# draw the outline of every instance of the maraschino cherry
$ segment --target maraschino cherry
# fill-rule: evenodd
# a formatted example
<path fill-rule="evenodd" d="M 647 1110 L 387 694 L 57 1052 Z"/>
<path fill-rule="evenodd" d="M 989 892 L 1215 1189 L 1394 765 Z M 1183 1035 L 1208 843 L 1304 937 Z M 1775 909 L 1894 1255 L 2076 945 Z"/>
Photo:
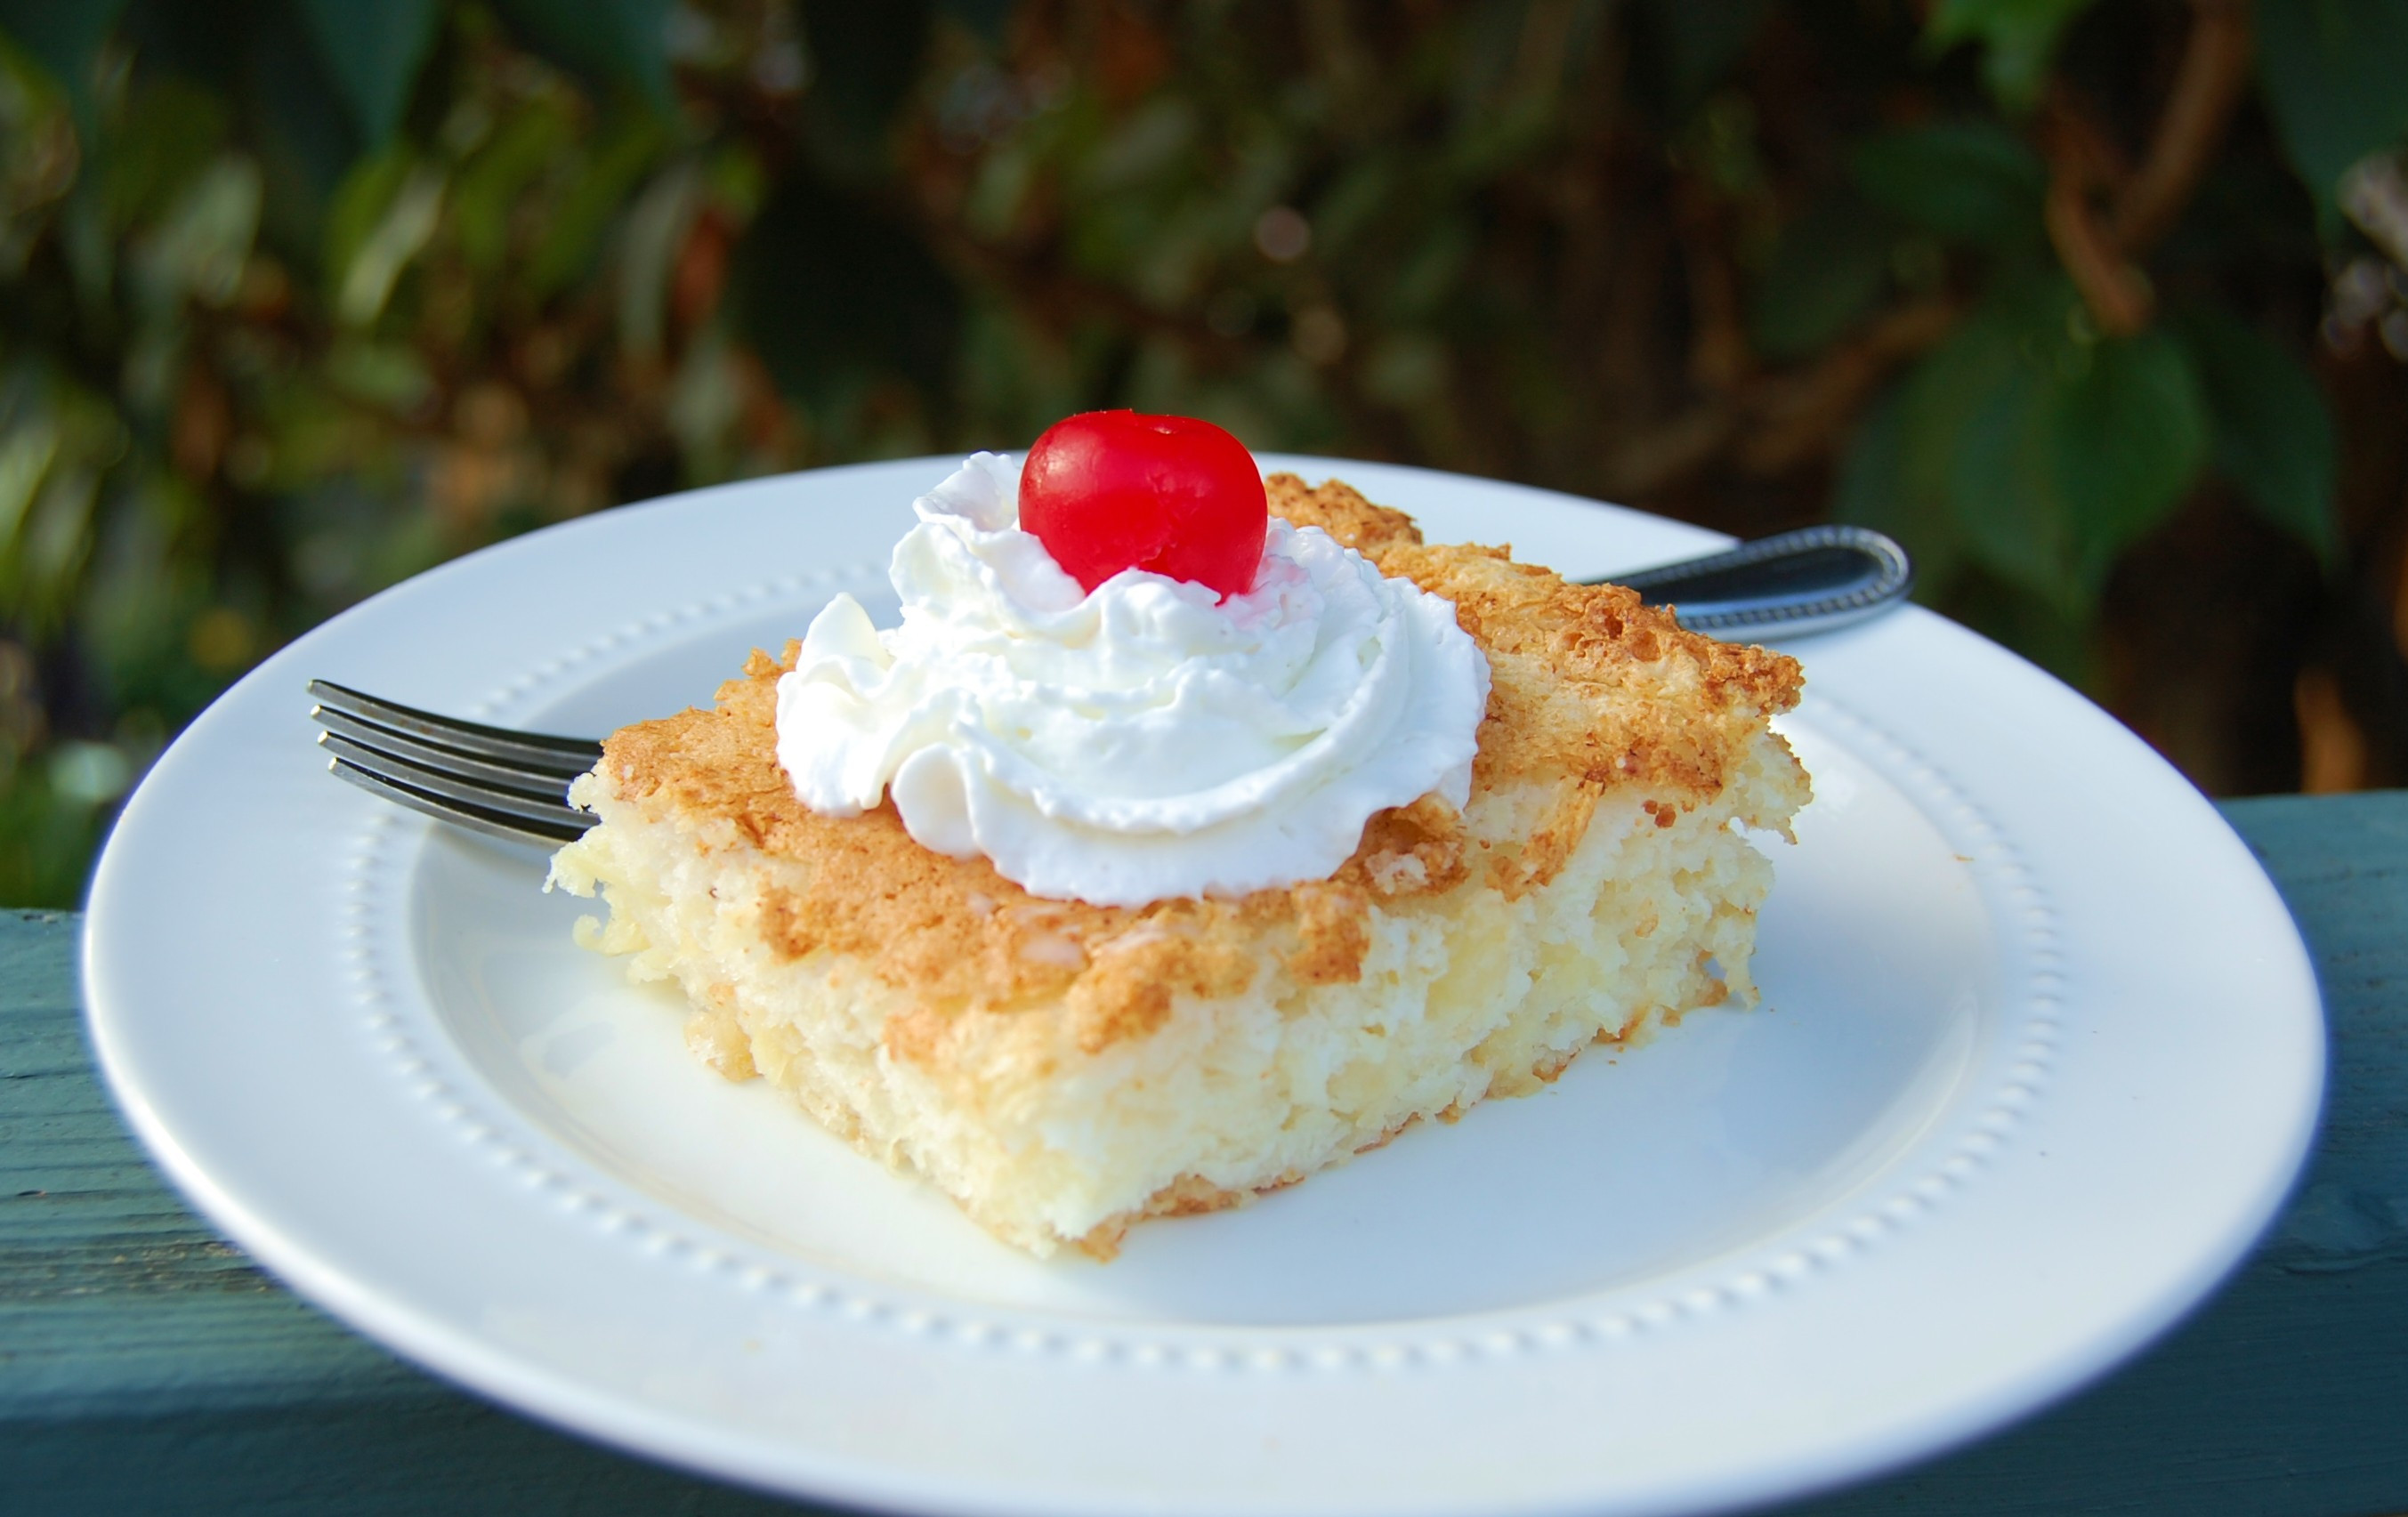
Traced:
<path fill-rule="evenodd" d="M 1047 429 L 1027 454 L 1019 488 L 1020 524 L 1040 539 L 1061 567 L 1090 591 L 1123 569 L 1134 567 L 1207 585 L 1225 597 L 1251 590 L 1264 550 L 1268 517 L 1265 487 L 1250 452 L 1231 433 L 1198 419 L 1111 410 L 1073 415 Z"/>

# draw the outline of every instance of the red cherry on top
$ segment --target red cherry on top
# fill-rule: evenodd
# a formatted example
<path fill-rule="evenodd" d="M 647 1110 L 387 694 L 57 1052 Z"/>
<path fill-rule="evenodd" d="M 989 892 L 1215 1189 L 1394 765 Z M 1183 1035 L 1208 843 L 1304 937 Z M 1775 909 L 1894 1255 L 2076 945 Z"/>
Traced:
<path fill-rule="evenodd" d="M 1226 597 L 1251 590 L 1264 551 L 1268 515 L 1265 487 L 1250 452 L 1231 434 L 1211 423 L 1189 418 L 1112 410 L 1073 415 L 1049 428 L 1030 450 L 1024 465 L 1019 495 L 1020 525 L 1040 538 L 1060 566 L 1090 592 L 1121 570 L 1134 567 L 1207 585 Z"/>

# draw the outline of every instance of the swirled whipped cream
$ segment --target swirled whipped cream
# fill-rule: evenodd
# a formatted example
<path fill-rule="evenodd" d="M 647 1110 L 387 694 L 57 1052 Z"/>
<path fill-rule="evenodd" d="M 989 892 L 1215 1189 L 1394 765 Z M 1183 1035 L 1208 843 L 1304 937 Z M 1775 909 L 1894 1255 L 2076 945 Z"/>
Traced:
<path fill-rule="evenodd" d="M 922 846 L 953 856 L 984 855 L 1004 877 L 1039 895 L 1127 907 L 1176 896 L 1230 895 L 1330 876 L 1351 855 L 1370 815 L 1433 793 L 1465 805 L 1490 672 L 1447 601 L 1392 578 L 1317 528 L 1297 530 L 1274 516 L 1253 590 L 1223 600 L 1211 588 L 1130 568 L 1084 594 L 1036 537 L 1016 527 L 1019 469 L 1012 458 L 981 452 L 913 506 L 919 521 L 895 549 L 890 574 L 903 606 L 899 627 L 881 633 L 853 598 L 840 594 L 815 618 L 778 694 L 778 756 L 804 804 L 824 815 L 856 816 L 890 794 L 906 829 Z"/>

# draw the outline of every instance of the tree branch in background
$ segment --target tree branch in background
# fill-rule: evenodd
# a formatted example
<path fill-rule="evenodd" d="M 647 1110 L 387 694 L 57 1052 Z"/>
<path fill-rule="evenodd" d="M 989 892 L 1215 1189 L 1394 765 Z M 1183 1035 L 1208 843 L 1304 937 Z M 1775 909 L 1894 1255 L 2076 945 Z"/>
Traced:
<path fill-rule="evenodd" d="M 1820 360 L 1803 370 L 1762 376 L 1646 431 L 1613 451 L 1607 465 L 1615 494 L 1636 499 L 1683 482 L 1716 462 L 1740 436 L 1735 461 L 1742 472 L 1759 478 L 1775 478 L 1821 459 L 1840 442 L 1864 404 L 1899 366 L 1938 344 L 1956 323 L 1962 309 L 1954 300 L 1930 299 L 1896 308 L 1869 322 L 1857 336 L 1833 346 Z"/>
<path fill-rule="evenodd" d="M 2100 331 L 2111 336 L 2128 336 L 2144 328 L 2153 311 L 2153 294 L 2145 275 L 2123 254 L 2101 218 L 2093 195 L 2115 193 L 2132 182 L 2113 145 L 2062 85 L 2052 95 L 2038 134 L 2051 172 L 2043 209 L 2046 230 L 2061 264 L 2082 295 Z"/>
<path fill-rule="evenodd" d="M 1727 218 L 1715 198 L 1692 177 L 1683 176 L 1674 190 L 1675 219 L 1689 291 L 1692 330 L 1688 365 L 1691 380 L 1709 392 L 1728 391 L 1745 379 L 1756 365 L 1744 320 L 1744 303 L 1731 252 L 1733 239 Z"/>
<path fill-rule="evenodd" d="M 2041 139 L 2052 170 L 2044 214 L 2051 241 L 2102 333 L 2127 336 L 2147 325 L 2154 295 L 2137 261 L 2175 224 L 2214 156 L 2234 109 L 2250 85 L 2253 41 L 2243 0 L 2193 0 L 2193 19 L 2182 58 L 2138 171 L 2127 172 L 2106 136 L 2062 87 L 2055 93 L 2042 125 Z M 2112 195 L 2113 208 L 2102 216 L 2096 196 Z"/>
<path fill-rule="evenodd" d="M 1937 345 L 1953 328 L 1962 310 L 1954 300 L 1933 299 L 1896 308 L 1874 320 L 1859 336 L 1839 344 L 1805 372 L 1770 379 L 1756 393 L 1754 426 L 1738 457 L 1742 470 L 1762 477 L 1778 476 L 1827 454 L 1850 426 L 1862 406 L 1900 365 Z"/>
<path fill-rule="evenodd" d="M 2100 221 L 2091 203 L 2089 179 L 2069 156 L 2052 155 L 2052 172 L 2044 209 L 2047 231 L 2062 265 L 2084 298 L 2100 330 L 2110 336 L 2129 336 L 2145 327 L 2153 311 L 2153 293 L 2144 274 L 2125 258 Z"/>
<path fill-rule="evenodd" d="M 1637 502 L 1695 477 L 1721 456 L 1740 420 L 1740 407 L 1730 399 L 1718 397 L 1645 429 L 1612 450 L 1605 462 L 1606 493 L 1614 498 Z"/>
<path fill-rule="evenodd" d="M 2129 254 L 2143 253 L 2170 231 L 2214 159 L 2232 113 L 2251 83 L 2254 45 L 2246 7 L 2239 0 L 2194 0 L 2194 18 L 2181 63 L 2141 166 L 2118 196 L 2111 224 L 2114 243 Z"/>

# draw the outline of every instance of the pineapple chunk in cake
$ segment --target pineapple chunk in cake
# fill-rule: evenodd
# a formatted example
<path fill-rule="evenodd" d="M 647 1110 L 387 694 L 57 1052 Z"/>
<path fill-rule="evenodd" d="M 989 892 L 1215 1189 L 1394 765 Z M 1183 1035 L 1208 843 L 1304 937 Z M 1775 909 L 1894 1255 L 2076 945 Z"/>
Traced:
<path fill-rule="evenodd" d="M 1111 907 L 1029 894 L 982 858 L 943 855 L 916 843 L 891 805 L 841 818 L 807 809 L 776 758 L 777 662 L 758 652 L 714 707 L 622 729 L 571 794 L 600 823 L 556 856 L 554 882 L 608 902 L 609 920 L 585 936 L 640 980 L 675 981 L 692 1003 L 688 1045 L 729 1079 L 767 1078 L 857 1148 L 938 1185 L 993 1235 L 1042 1255 L 1068 1244 L 1108 1258 L 1134 1222 L 1232 1206 L 1378 1146 L 1412 1123 L 1538 1088 L 1592 1043 L 1622 1041 L 1693 1009 L 1754 996 L 1748 964 L 1772 867 L 1738 827 L 1782 831 L 1808 796 L 1806 775 L 1767 721 L 1797 704 L 1800 673 L 1789 657 L 1690 634 L 1624 588 L 1576 586 L 1493 549 L 1425 545 L 1410 521 L 1338 483 L 1268 480 L 1272 513 L 1331 537 L 1446 601 L 1487 659 L 1492 682 L 1465 806 L 1433 795 L 1371 816 L 1352 856 L 1329 878 L 1245 894 Z"/>

